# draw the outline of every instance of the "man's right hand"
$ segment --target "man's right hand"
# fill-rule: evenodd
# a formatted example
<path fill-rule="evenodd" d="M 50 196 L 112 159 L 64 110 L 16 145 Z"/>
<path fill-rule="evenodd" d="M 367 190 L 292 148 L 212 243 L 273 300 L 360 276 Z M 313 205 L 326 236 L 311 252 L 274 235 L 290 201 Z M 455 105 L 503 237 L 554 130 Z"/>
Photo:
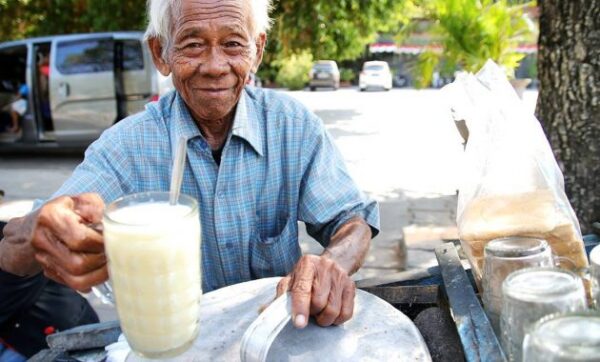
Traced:
<path fill-rule="evenodd" d="M 11 220 L 4 229 L 4 238 L 0 244 L 0 269 L 18 275 L 29 275 L 42 270 L 47 277 L 80 291 L 89 291 L 91 287 L 108 279 L 103 235 L 90 225 L 101 224 L 104 207 L 104 203 L 98 194 L 87 193 L 76 196 L 63 196 L 50 201 L 34 212 L 24 217 Z"/>

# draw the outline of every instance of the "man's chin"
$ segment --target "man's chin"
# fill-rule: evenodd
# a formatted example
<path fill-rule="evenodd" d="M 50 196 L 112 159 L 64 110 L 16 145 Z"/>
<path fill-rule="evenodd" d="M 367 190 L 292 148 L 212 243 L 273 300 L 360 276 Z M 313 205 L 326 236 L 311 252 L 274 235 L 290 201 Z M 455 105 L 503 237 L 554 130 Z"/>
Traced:
<path fill-rule="evenodd" d="M 199 102 L 196 99 L 195 108 L 199 109 L 195 112 L 192 108 L 192 115 L 194 115 L 194 118 L 200 118 L 196 121 L 208 120 L 206 121 L 227 119 L 229 117 L 233 120 L 232 111 L 234 108 L 235 104 L 230 107 L 226 107 L 224 103 L 218 103 L 218 101 L 203 101 Z"/>

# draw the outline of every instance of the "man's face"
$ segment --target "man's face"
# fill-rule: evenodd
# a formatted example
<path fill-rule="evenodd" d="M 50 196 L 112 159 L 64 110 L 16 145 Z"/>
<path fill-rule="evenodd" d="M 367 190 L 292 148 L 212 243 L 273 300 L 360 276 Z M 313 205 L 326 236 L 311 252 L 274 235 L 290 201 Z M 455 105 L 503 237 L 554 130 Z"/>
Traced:
<path fill-rule="evenodd" d="M 252 36 L 251 14 L 249 0 L 190 0 L 181 2 L 181 12 L 173 19 L 172 44 L 167 52 L 166 64 L 171 72 L 174 85 L 181 95 L 197 121 L 224 119 L 231 116 L 234 108 L 238 101 L 250 72 L 261 61 L 265 38 L 264 33 L 255 40 Z"/>

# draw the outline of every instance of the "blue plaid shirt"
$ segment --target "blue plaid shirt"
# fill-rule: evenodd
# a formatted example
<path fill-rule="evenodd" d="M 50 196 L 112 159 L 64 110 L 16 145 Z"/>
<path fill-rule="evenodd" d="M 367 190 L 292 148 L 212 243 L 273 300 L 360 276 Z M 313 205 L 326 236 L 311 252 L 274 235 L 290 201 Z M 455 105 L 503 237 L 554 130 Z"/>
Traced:
<path fill-rule="evenodd" d="M 319 118 L 294 99 L 276 92 L 247 87 L 244 91 L 237 106 L 233 126 L 223 148 L 220 166 L 215 163 L 210 147 L 194 122 L 182 98 L 175 92 L 168 93 L 157 102 L 147 105 L 145 111 L 123 120 L 104 132 L 101 137 L 87 149 L 84 160 L 54 196 L 92 192 L 98 192 L 107 204 L 123 195 L 149 191 L 168 191 L 172 158 L 180 135 L 188 139 L 187 158 L 181 192 L 199 200 L 202 234 L 202 252 L 203 290 L 209 291 L 225 286 L 258 278 L 284 275 L 290 272 L 301 255 L 298 239 L 298 220 L 306 223 L 308 233 L 326 247 L 337 228 L 354 216 L 363 217 L 376 235 L 379 227 L 379 211 L 376 203 L 367 199 L 357 188 L 350 177 L 340 154 Z"/>

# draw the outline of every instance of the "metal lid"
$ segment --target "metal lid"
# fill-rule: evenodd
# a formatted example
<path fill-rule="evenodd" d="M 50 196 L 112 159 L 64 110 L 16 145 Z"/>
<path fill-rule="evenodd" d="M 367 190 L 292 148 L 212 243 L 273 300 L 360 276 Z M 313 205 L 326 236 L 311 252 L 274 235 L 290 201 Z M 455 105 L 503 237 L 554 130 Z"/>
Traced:
<path fill-rule="evenodd" d="M 557 268 L 533 267 L 516 271 L 509 275 L 503 283 L 502 287 L 503 295 L 523 301 L 534 302 L 552 303 L 557 298 L 570 297 L 575 293 L 581 292 L 583 297 L 584 291 L 582 281 L 577 275 L 572 272 Z"/>
<path fill-rule="evenodd" d="M 324 328 L 318 326 L 312 321 L 303 329 L 297 329 L 286 321 L 280 333 L 266 333 L 272 344 L 266 353 L 261 353 L 260 357 L 270 361 L 307 361 L 328 360 L 343 361 L 358 360 L 391 361 L 405 360 L 416 361 L 431 361 L 427 347 L 418 329 L 408 317 L 380 298 L 361 290 L 356 290 L 354 317 L 343 325 Z M 277 284 L 281 278 L 276 277 L 256 280 L 227 287 L 202 295 L 200 308 L 199 335 L 189 350 L 170 360 L 171 362 L 196 361 L 239 361 L 242 353 L 242 337 L 252 323 L 258 318 L 288 321 L 284 313 L 272 317 L 268 316 L 261 317 L 260 310 L 267 304 L 272 303 L 262 314 L 271 309 L 285 312 L 289 310 L 288 299 L 284 297 L 273 302 Z M 137 362 L 146 360 L 130 352 L 127 358 L 127 362 Z"/>
<path fill-rule="evenodd" d="M 522 257 L 539 254 L 543 252 L 549 248 L 548 243 L 542 239 L 526 237 L 505 237 L 492 240 L 485 246 L 485 253 L 494 256 L 507 258 Z"/>

